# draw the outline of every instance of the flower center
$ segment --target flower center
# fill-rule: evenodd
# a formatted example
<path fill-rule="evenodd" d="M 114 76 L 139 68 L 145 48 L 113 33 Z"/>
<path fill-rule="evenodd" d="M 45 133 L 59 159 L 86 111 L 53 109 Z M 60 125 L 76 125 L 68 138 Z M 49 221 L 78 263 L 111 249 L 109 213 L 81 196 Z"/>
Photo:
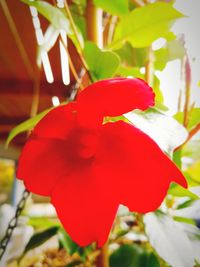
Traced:
<path fill-rule="evenodd" d="M 80 135 L 78 142 L 78 148 L 79 146 L 78 152 L 79 156 L 85 159 L 87 159 L 93 157 L 95 155 L 98 142 L 98 138 L 96 134 L 89 133 L 85 133 L 85 134 Z"/>
<path fill-rule="evenodd" d="M 69 144 L 69 150 L 70 148 L 72 158 L 78 158 L 87 159 L 91 158 L 95 155 L 98 143 L 98 135 L 97 131 L 93 129 L 89 129 L 80 127 L 76 127 L 71 131 L 70 135 L 69 140 L 71 140 Z"/>

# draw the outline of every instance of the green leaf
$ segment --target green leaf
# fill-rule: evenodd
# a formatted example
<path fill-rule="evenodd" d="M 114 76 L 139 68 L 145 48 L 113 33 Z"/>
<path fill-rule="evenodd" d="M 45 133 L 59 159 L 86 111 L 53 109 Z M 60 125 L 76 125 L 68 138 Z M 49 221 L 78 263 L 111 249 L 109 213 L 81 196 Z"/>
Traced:
<path fill-rule="evenodd" d="M 73 3 L 70 7 L 70 10 L 73 17 L 73 19 L 75 23 L 75 24 L 80 31 L 83 38 L 86 40 L 87 35 L 86 30 L 86 18 L 84 17 L 84 13 L 80 13 L 80 11 L 79 13 L 80 7 L 74 4 Z M 82 9 L 81 12 L 83 12 Z M 85 13 L 85 10 L 84 11 Z"/>
<path fill-rule="evenodd" d="M 193 139 L 195 140 L 191 140 L 185 145 L 184 146 L 182 149 L 182 156 L 191 158 L 192 159 L 195 161 L 196 161 L 200 159 L 200 139 Z"/>
<path fill-rule="evenodd" d="M 146 267 L 159 267 L 160 265 L 160 264 L 157 258 L 153 252 L 152 251 L 149 255 L 147 263 L 145 266 Z"/>
<path fill-rule="evenodd" d="M 144 222 L 146 231 L 149 241 L 153 248 L 157 251 L 158 255 L 166 261 L 170 266 L 177 267 L 192 267 L 194 261 L 195 255 L 192 249 L 192 243 L 189 239 L 187 235 L 181 227 L 170 217 L 160 212 L 158 213 L 147 213 L 144 217 Z"/>
<path fill-rule="evenodd" d="M 117 53 L 120 58 L 122 64 L 126 65 L 127 66 L 132 66 L 130 67 L 137 65 L 136 63 L 135 65 L 135 58 L 134 49 L 129 43 L 125 43 L 120 49 L 116 50 L 115 49 L 115 53 Z"/>
<path fill-rule="evenodd" d="M 166 38 L 169 33 L 170 28 L 176 19 L 183 17 L 183 15 L 179 12 L 169 3 L 160 2 L 156 2 L 145 6 L 134 9 L 133 11 L 122 17 L 119 23 L 116 28 L 113 43 L 109 46 L 113 48 L 121 47 L 124 42 L 127 41 L 131 43 L 133 47 L 145 47 L 149 46 L 152 42 L 161 37 L 165 37 Z"/>
<path fill-rule="evenodd" d="M 193 180 L 199 183 L 200 183 L 200 160 L 197 161 L 191 166 L 187 169 L 187 173 L 190 175 Z"/>
<path fill-rule="evenodd" d="M 193 219 L 189 218 L 182 217 L 178 216 L 174 216 L 173 219 L 178 222 L 187 223 L 187 224 L 196 225 L 196 223 Z"/>
<path fill-rule="evenodd" d="M 198 124 L 200 123 L 200 108 L 193 108 L 190 114 L 189 115 L 189 122 L 187 128 L 190 130 Z M 174 118 L 182 124 L 183 124 L 184 117 L 184 113 L 183 112 L 179 112 L 174 115 Z"/>
<path fill-rule="evenodd" d="M 176 150 L 175 152 L 174 150 L 173 156 L 173 160 L 175 163 L 179 168 L 180 169 L 182 169 L 182 163 L 181 159 L 182 155 L 182 151 L 180 150 Z"/>
<path fill-rule="evenodd" d="M 18 125 L 10 131 L 9 135 L 6 141 L 6 145 L 8 146 L 12 139 L 16 136 L 21 133 L 32 129 L 51 109 L 54 109 L 52 108 L 49 109 L 44 111 L 40 113 L 34 117 L 27 120 Z"/>
<path fill-rule="evenodd" d="M 41 1 L 37 0 L 33 1 L 29 0 L 20 0 L 30 6 L 34 6 L 38 11 L 38 12 L 46 18 L 57 30 L 61 30 L 61 29 L 65 31 L 76 47 L 79 51 L 79 46 L 75 35 L 73 33 L 68 19 L 65 13 L 65 11 L 52 5 L 45 1 Z M 78 36 L 79 34 L 79 39 L 83 47 L 83 38 L 80 30 L 77 26 Z"/>
<path fill-rule="evenodd" d="M 127 13 L 128 13 L 129 9 L 129 1 L 127 0 L 95 0 L 93 1 L 96 6 L 101 8 L 105 11 L 111 14 L 116 15 L 123 15 Z"/>
<path fill-rule="evenodd" d="M 121 62 L 123 64 L 129 66 L 144 67 L 148 59 L 148 49 L 146 48 L 133 48 L 129 43 L 125 43 L 120 49 L 114 51 L 120 56 Z"/>
<path fill-rule="evenodd" d="M 71 4 L 70 7 L 71 14 L 75 23 L 78 35 L 79 40 L 81 45 L 81 48 L 84 47 L 84 40 L 85 40 L 87 36 L 86 31 L 86 19 L 84 15 L 85 13 L 85 7 L 86 3 L 82 3 L 86 1 L 73 1 L 75 2 Z M 68 36 L 71 40 L 75 46 L 77 50 L 81 53 L 79 43 L 77 40 L 77 39 L 72 30 L 71 34 L 68 34 Z M 78 3 L 75 3 L 76 2 Z"/>
<path fill-rule="evenodd" d="M 81 266 L 79 265 L 83 262 L 79 260 L 75 260 L 75 261 L 69 263 L 64 267 L 74 267 Z"/>
<path fill-rule="evenodd" d="M 37 1 L 25 0 L 20 0 L 30 6 L 34 6 L 40 14 L 44 16 L 44 17 L 54 25 L 54 27 L 60 30 L 61 29 L 65 30 L 68 34 L 69 33 L 71 32 L 68 19 L 67 18 L 65 15 L 59 8 L 55 7 L 47 2 L 46 1 L 42 1 L 36 0 Z"/>
<path fill-rule="evenodd" d="M 160 81 L 158 77 L 154 75 L 153 86 L 153 90 L 155 94 L 155 100 L 160 103 L 163 103 L 164 99 L 163 97 L 162 90 L 160 88 Z"/>
<path fill-rule="evenodd" d="M 57 234 L 59 227 L 55 226 L 57 227 L 52 227 L 48 229 L 41 232 L 37 233 L 31 237 L 31 238 L 27 244 L 26 246 L 23 254 L 27 253 L 28 251 L 33 249 L 41 245 L 52 237 Z"/>
<path fill-rule="evenodd" d="M 189 121 L 188 128 L 191 129 L 196 126 L 196 125 L 200 123 L 200 108 L 193 108 L 189 117 Z"/>
<path fill-rule="evenodd" d="M 167 42 L 166 46 L 158 50 L 154 51 L 155 60 L 154 65 L 156 70 L 163 70 L 168 62 L 177 59 L 183 59 L 184 56 L 186 52 L 184 46 L 180 40 L 174 40 Z"/>
<path fill-rule="evenodd" d="M 35 229 L 39 229 L 47 227 L 49 228 L 55 226 L 60 226 L 60 223 L 54 219 L 52 219 L 45 217 L 30 217 L 28 221 L 28 225 L 30 225 L 34 227 Z"/>
<path fill-rule="evenodd" d="M 176 207 L 177 211 L 179 209 L 183 209 L 191 206 L 191 204 L 195 201 L 191 199 L 190 199 L 188 200 L 187 200 L 180 204 Z"/>
<path fill-rule="evenodd" d="M 189 187 L 194 187 L 199 186 L 199 182 L 195 181 L 187 171 L 185 171 L 183 172 L 185 177 L 186 177 L 187 181 Z"/>
<path fill-rule="evenodd" d="M 126 67 L 122 65 L 120 65 L 117 70 L 116 73 L 116 74 L 121 76 L 124 77 L 131 76 L 136 78 L 140 78 L 143 79 L 144 77 L 144 75 L 140 73 L 140 72 L 139 68 L 135 67 Z"/>
<path fill-rule="evenodd" d="M 154 254 L 152 252 L 150 253 L 140 247 L 136 245 L 131 245 L 125 244 L 115 251 L 114 251 L 110 257 L 110 267 L 158 267 L 160 266 L 158 260 Z"/>
<path fill-rule="evenodd" d="M 87 261 L 88 257 L 88 255 L 91 255 L 92 251 L 93 253 L 95 249 L 94 248 L 93 244 L 91 245 L 89 245 L 83 248 L 84 247 L 78 247 L 78 253 L 80 256 L 83 262 L 84 260 L 84 262 Z"/>
<path fill-rule="evenodd" d="M 66 249 L 67 253 L 71 255 L 79 249 L 78 245 L 74 242 L 73 241 L 63 228 L 60 228 L 59 231 L 59 240 L 65 249 Z"/>
<path fill-rule="evenodd" d="M 95 80 L 99 80 L 112 77 L 115 73 L 120 63 L 119 58 L 114 52 L 108 51 L 103 51 L 98 48 L 94 43 L 90 42 L 86 42 L 85 45 L 84 50 L 83 52 L 90 71 L 94 79 Z"/>
<path fill-rule="evenodd" d="M 163 103 L 156 100 L 155 99 L 155 104 L 154 109 L 158 111 L 159 112 L 165 112 L 169 110 L 168 107 L 163 104 Z"/>
<path fill-rule="evenodd" d="M 184 188 L 177 184 L 173 183 L 172 182 L 168 191 L 168 194 L 176 197 L 188 197 L 192 199 L 193 200 L 198 200 L 199 198 L 198 196 L 187 189 Z"/>

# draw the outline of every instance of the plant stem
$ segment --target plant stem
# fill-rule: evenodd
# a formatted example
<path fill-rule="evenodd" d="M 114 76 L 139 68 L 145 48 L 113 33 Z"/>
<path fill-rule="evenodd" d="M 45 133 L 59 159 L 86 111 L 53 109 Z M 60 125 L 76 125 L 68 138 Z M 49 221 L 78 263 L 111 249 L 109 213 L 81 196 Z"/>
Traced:
<path fill-rule="evenodd" d="M 103 13 L 102 9 L 98 8 L 94 5 L 92 0 L 88 0 L 87 3 L 86 11 L 87 29 L 87 35 L 88 39 L 94 42 L 99 48 L 103 48 Z"/>
<path fill-rule="evenodd" d="M 108 243 L 106 243 L 101 249 L 100 253 L 97 257 L 96 264 L 97 267 L 109 267 L 109 263 L 108 248 Z"/>
<path fill-rule="evenodd" d="M 147 61 L 145 65 L 145 79 L 147 83 L 151 86 L 153 85 L 153 77 L 154 79 L 153 75 L 154 61 L 154 57 L 153 53 L 152 46 L 149 46 L 148 51 L 148 57 Z"/>
<path fill-rule="evenodd" d="M 185 96 L 184 113 L 184 117 L 183 124 L 186 128 L 189 122 L 189 106 L 190 102 L 191 86 L 191 70 L 189 60 L 187 55 L 186 55 L 184 67 L 185 71 Z"/>
<path fill-rule="evenodd" d="M 82 45 L 80 40 L 78 31 L 72 16 L 67 2 L 68 1 L 64 0 L 65 9 L 68 17 L 74 34 L 76 38 L 78 44 L 78 48 L 77 51 L 80 58 L 81 62 L 83 66 L 86 70 L 89 78 L 91 82 L 92 81 L 93 81 L 92 75 L 91 75 L 87 64 L 84 58 L 83 53 L 83 47 L 84 49 L 83 45 Z"/>
<path fill-rule="evenodd" d="M 109 27 L 107 40 L 107 44 L 111 44 L 111 43 L 113 39 L 115 28 L 116 24 L 118 19 L 117 16 L 112 16 L 112 18 L 111 18 Z"/>
<path fill-rule="evenodd" d="M 64 0 L 65 9 L 68 17 L 71 24 L 72 29 L 77 40 L 79 47 L 80 51 L 82 52 L 82 51 L 84 47 L 82 45 L 80 40 L 78 31 L 72 16 L 67 2 L 68 1 Z"/>
<path fill-rule="evenodd" d="M 144 3 L 140 0 L 132 0 L 132 2 L 136 7 L 140 7 L 144 6 Z"/>
<path fill-rule="evenodd" d="M 195 134 L 200 130 L 200 123 L 196 125 L 189 133 L 188 137 L 184 143 L 180 146 L 175 149 L 175 151 L 182 149 L 184 145 L 185 145 L 189 142 L 187 141 L 190 141 Z"/>
<path fill-rule="evenodd" d="M 37 114 L 39 105 L 40 89 L 40 71 L 38 68 L 38 74 L 34 81 L 33 90 L 33 98 L 31 108 L 30 117 L 35 117 Z"/>
<path fill-rule="evenodd" d="M 92 0 L 87 0 L 86 14 L 87 30 L 87 35 L 88 39 L 94 42 L 98 47 L 102 48 L 103 46 L 103 14 L 102 10 L 98 8 L 94 5 Z M 109 267 L 108 245 L 107 243 L 106 243 L 101 249 L 99 254 L 96 260 L 96 266 L 99 267 Z"/>
<path fill-rule="evenodd" d="M 79 84 L 81 90 L 82 89 L 84 88 L 84 87 L 81 80 L 79 78 L 76 70 L 72 60 L 70 54 L 66 45 L 63 41 L 63 40 L 60 36 L 59 39 L 64 47 L 68 56 L 69 64 L 70 68 L 75 79 L 78 84 Z"/>
<path fill-rule="evenodd" d="M 178 102 L 177 109 L 179 113 L 181 110 L 182 96 L 182 90 L 180 89 L 179 91 Z"/>

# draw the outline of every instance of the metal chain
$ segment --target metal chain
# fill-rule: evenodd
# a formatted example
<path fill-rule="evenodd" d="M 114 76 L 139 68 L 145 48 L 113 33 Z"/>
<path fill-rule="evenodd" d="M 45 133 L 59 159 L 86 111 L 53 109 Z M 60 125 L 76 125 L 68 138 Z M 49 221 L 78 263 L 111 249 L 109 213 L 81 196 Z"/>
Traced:
<path fill-rule="evenodd" d="M 30 192 L 29 191 L 25 189 L 22 195 L 22 197 L 17 206 L 16 210 L 15 215 L 10 221 L 7 228 L 5 235 L 1 241 L 0 242 L 0 262 L 5 252 L 12 235 L 12 234 L 18 223 L 19 216 L 20 216 L 25 206 L 27 200 L 30 194 Z"/>
<path fill-rule="evenodd" d="M 80 83 L 82 82 L 83 76 L 84 76 L 86 72 L 84 68 L 81 68 L 81 69 L 78 75 L 79 80 L 75 82 L 71 89 L 71 93 L 69 99 L 71 101 L 73 101 L 75 99 L 78 92 L 78 88 L 80 87 Z"/>

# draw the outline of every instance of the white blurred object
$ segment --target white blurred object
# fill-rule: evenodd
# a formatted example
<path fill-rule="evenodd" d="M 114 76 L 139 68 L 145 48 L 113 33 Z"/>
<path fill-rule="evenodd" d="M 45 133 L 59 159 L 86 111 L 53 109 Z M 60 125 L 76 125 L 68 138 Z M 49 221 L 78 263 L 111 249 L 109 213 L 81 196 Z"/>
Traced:
<path fill-rule="evenodd" d="M 192 71 L 191 98 L 191 104 L 194 100 L 196 103 L 196 107 L 200 107 L 200 92 L 199 83 L 200 79 L 199 75 L 200 63 L 200 55 L 199 51 L 200 43 L 199 27 L 200 23 L 200 18 L 199 14 L 200 6 L 200 0 L 176 0 L 173 6 L 181 12 L 187 16 L 178 20 L 177 20 L 172 28 L 172 31 L 179 35 L 184 33 L 185 46 L 189 55 L 190 62 Z M 177 106 L 179 91 L 182 85 L 180 81 L 181 65 L 179 60 L 174 60 L 176 61 L 169 62 L 166 67 L 162 72 L 157 72 L 157 76 L 159 77 L 161 82 L 160 87 L 164 95 L 164 104 L 169 107 L 171 115 L 177 112 Z"/>
<path fill-rule="evenodd" d="M 200 216 L 200 200 L 196 200 L 196 201 L 192 203 L 189 207 L 184 208 L 175 210 L 172 210 L 171 213 L 174 217 L 175 216 L 181 217 L 194 219 L 199 220 Z"/>
<path fill-rule="evenodd" d="M 200 242 L 199 238 L 200 234 L 200 229 L 194 225 L 186 223 L 176 222 L 177 226 L 181 228 L 187 235 L 191 242 L 193 253 L 194 256 L 196 260 L 200 261 Z"/>
<path fill-rule="evenodd" d="M 146 236 L 147 235 L 137 233 L 135 232 L 130 232 L 128 233 L 124 236 L 125 238 L 126 239 L 137 242 L 139 241 L 142 242 L 147 242 L 148 240 Z"/>
<path fill-rule="evenodd" d="M 63 82 L 65 85 L 69 85 L 70 83 L 70 77 L 69 64 L 69 60 L 67 50 L 67 35 L 66 31 L 62 30 L 60 30 L 60 41 L 59 39 L 60 53 L 61 64 L 62 78 Z M 57 0 L 57 7 L 62 8 L 64 8 L 64 0 Z"/>
<path fill-rule="evenodd" d="M 30 6 L 30 11 L 32 16 L 32 20 L 35 31 L 36 39 L 39 46 L 43 45 L 44 41 L 44 36 L 40 25 L 40 21 L 38 16 L 38 12 L 36 8 L 32 6 Z M 53 75 L 50 63 L 48 55 L 46 51 L 42 51 L 41 56 L 42 63 L 44 68 L 45 75 L 48 82 L 51 83 L 54 81 Z"/>
<path fill-rule="evenodd" d="M 10 242 L 9 242 L 4 255 L 1 261 L 0 266 L 1 267 L 5 267 L 8 261 L 20 257 L 24 250 L 26 245 L 33 234 L 34 232 L 33 227 L 29 226 L 26 225 L 27 221 L 27 217 L 19 217 L 18 224 L 16 228 L 14 230 L 11 237 Z M 10 221 L 14 216 L 15 212 L 15 208 L 14 208 L 7 204 L 5 204 L 0 207 L 0 238 L 2 239 L 5 234 L 7 228 Z"/>
<path fill-rule="evenodd" d="M 24 182 L 22 180 L 16 179 L 14 180 L 13 193 L 13 198 L 12 205 L 16 208 L 17 205 L 21 199 L 23 193 L 25 189 Z"/>
<path fill-rule="evenodd" d="M 158 39 L 152 43 L 152 49 L 155 51 L 163 47 L 166 43 L 166 39 L 164 38 L 160 38 Z"/>
<path fill-rule="evenodd" d="M 57 96 L 53 96 L 52 99 L 52 103 L 54 107 L 56 107 L 60 105 L 60 101 L 58 97 Z"/>
<path fill-rule="evenodd" d="M 124 115 L 124 116 L 138 128 L 140 129 L 148 135 L 159 145 L 161 149 L 165 151 L 170 155 L 174 149 L 180 145 L 187 139 L 188 135 L 188 133 L 186 129 L 174 119 L 171 117 L 167 115 L 153 109 L 151 111 L 151 109 L 145 112 L 138 111 L 130 112 Z"/>
<path fill-rule="evenodd" d="M 192 243 L 182 229 L 173 220 L 173 219 L 163 214 L 156 214 L 151 212 L 144 215 L 144 222 L 147 235 L 150 242 L 159 255 L 161 257 L 173 267 L 194 267 L 194 259 L 196 254 L 194 255 L 192 247 Z"/>
<path fill-rule="evenodd" d="M 128 214 L 129 212 L 129 211 L 128 207 L 124 206 L 125 205 L 120 204 L 118 208 L 117 215 L 119 216 L 123 216 Z"/>
<path fill-rule="evenodd" d="M 156 76 L 159 78 L 160 82 L 160 87 L 162 91 L 164 98 L 164 105 L 166 105 L 169 109 L 168 114 L 172 115 L 176 113 L 176 111 L 177 113 L 179 92 L 182 87 L 181 76 L 181 64 L 180 60 L 173 60 L 175 61 L 168 62 L 164 70 L 155 72 Z"/>
<path fill-rule="evenodd" d="M 49 203 L 44 203 L 40 204 L 35 204 L 30 206 L 29 208 L 28 215 L 31 217 L 56 217 L 57 215 L 56 216 L 56 211 L 53 205 Z"/>
<path fill-rule="evenodd" d="M 6 231 L 9 221 L 14 217 L 15 211 L 15 210 L 11 205 L 7 204 L 3 204 L 0 208 L 0 238 L 1 240 L 4 235 Z"/>

